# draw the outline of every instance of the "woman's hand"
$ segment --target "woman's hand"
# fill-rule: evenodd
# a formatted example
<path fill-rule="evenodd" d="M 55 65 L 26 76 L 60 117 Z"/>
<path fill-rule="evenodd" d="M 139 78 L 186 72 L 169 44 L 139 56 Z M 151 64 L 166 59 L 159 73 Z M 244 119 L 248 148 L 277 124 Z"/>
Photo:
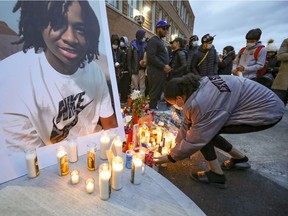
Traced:
<path fill-rule="evenodd" d="M 165 163 L 170 162 L 167 155 L 163 155 L 165 156 L 153 157 L 153 163 L 156 164 L 156 165 Z"/>

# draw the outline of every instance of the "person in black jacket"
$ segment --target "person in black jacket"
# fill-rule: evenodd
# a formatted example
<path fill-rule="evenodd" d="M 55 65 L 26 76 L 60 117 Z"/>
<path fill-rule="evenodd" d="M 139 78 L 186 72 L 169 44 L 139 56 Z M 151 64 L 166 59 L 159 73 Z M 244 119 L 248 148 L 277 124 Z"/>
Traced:
<path fill-rule="evenodd" d="M 187 69 L 187 73 L 193 72 L 192 71 L 192 69 L 191 64 L 192 60 L 196 54 L 198 50 L 199 46 L 198 43 L 199 39 L 197 35 L 192 35 L 189 39 L 189 46 L 187 51 L 188 51 Z"/>
<path fill-rule="evenodd" d="M 181 77 L 185 74 L 187 66 L 187 60 L 188 56 L 187 52 L 184 48 L 185 44 L 183 39 L 179 37 L 170 42 L 172 50 L 173 50 L 173 59 L 170 66 L 171 66 L 172 69 L 170 73 L 170 79 L 177 77 Z"/>
<path fill-rule="evenodd" d="M 234 46 L 227 46 L 223 48 L 223 57 L 221 58 L 220 59 L 218 66 L 218 71 L 219 75 L 231 75 L 232 71 L 233 64 L 233 60 L 234 60 L 236 56 L 235 51 L 233 47 Z"/>
<path fill-rule="evenodd" d="M 150 99 L 149 106 L 150 109 L 157 109 L 157 104 L 161 97 L 166 79 L 165 74 L 170 72 L 171 68 L 169 65 L 169 57 L 166 46 L 162 40 L 166 35 L 170 26 L 165 20 L 160 20 L 156 25 L 156 35 L 150 38 L 148 42 L 146 51 L 147 57 L 147 75 L 149 86 L 149 95 Z"/>
<path fill-rule="evenodd" d="M 194 74 L 202 76 L 217 75 L 218 73 L 218 66 L 219 58 L 216 51 L 215 47 L 212 45 L 215 36 L 210 36 L 210 34 L 207 34 L 202 37 L 201 42 L 201 46 L 199 46 L 197 54 L 193 58 L 191 63 L 192 71 Z"/>

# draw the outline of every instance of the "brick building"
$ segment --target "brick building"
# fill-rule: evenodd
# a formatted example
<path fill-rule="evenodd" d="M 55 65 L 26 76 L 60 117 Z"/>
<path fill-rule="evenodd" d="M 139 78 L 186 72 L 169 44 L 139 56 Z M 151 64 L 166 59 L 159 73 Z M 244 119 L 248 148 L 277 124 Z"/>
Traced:
<path fill-rule="evenodd" d="M 112 0 L 106 0 L 106 7 L 109 26 L 110 36 L 113 34 L 118 34 L 120 38 L 122 36 L 127 36 L 129 40 L 129 44 L 135 37 L 136 30 L 142 29 L 146 30 L 146 37 L 152 37 L 155 33 L 155 27 L 156 23 L 160 20 L 166 20 L 171 26 L 168 33 L 167 37 L 164 39 L 168 42 L 172 40 L 176 37 L 181 37 L 187 40 L 192 35 L 194 27 L 194 21 L 195 17 L 188 0 L 183 1 L 179 0 L 162 1 L 148 0 L 124 0 L 120 1 Z"/>

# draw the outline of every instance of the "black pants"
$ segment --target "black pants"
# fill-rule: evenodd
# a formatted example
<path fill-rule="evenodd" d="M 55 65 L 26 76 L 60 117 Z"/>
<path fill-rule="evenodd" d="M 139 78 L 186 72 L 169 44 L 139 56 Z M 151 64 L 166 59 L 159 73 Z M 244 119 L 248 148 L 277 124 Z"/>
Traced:
<path fill-rule="evenodd" d="M 148 76 L 149 90 L 149 99 L 150 97 L 149 108 L 151 109 L 155 109 L 157 108 L 157 104 L 161 97 L 162 91 L 163 93 L 163 88 L 165 84 L 165 73 L 161 71 L 155 71 L 151 72 L 148 72 Z"/>
<path fill-rule="evenodd" d="M 125 72 L 127 71 L 121 73 L 121 76 L 118 77 L 118 90 L 120 94 L 120 102 L 122 103 L 126 103 L 128 98 L 129 93 L 130 95 L 130 91 L 131 75 L 127 72 L 129 71 Z"/>
<path fill-rule="evenodd" d="M 202 154 L 207 161 L 211 161 L 217 159 L 216 151 L 215 151 L 214 147 L 216 147 L 228 153 L 232 150 L 232 146 L 227 140 L 223 138 L 220 134 L 239 134 L 246 133 L 255 132 L 267 129 L 277 124 L 281 119 L 275 123 L 268 125 L 261 126 L 241 125 L 226 126 L 222 128 L 216 136 L 207 144 L 200 150 Z"/>

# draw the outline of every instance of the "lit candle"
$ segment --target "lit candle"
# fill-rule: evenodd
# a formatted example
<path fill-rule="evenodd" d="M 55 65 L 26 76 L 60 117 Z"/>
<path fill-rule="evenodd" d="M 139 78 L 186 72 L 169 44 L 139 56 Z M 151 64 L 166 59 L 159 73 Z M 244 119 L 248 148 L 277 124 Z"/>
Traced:
<path fill-rule="evenodd" d="M 68 145 L 69 147 L 69 161 L 73 163 L 73 162 L 77 162 L 78 160 L 78 154 L 77 143 L 73 140 L 71 140 Z"/>
<path fill-rule="evenodd" d="M 147 131 L 145 133 L 145 139 L 144 143 L 147 144 L 149 143 L 150 139 L 150 133 L 151 132 Z"/>
<path fill-rule="evenodd" d="M 138 154 L 134 154 L 133 156 L 132 163 L 131 178 L 131 182 L 134 184 L 140 184 L 142 179 L 142 163 L 143 165 L 142 159 Z"/>
<path fill-rule="evenodd" d="M 119 156 L 117 156 L 113 158 L 112 163 L 112 178 L 111 185 L 114 190 L 120 190 L 123 186 L 123 159 Z"/>
<path fill-rule="evenodd" d="M 122 152 L 122 144 L 123 146 L 122 140 L 120 136 L 118 136 L 114 139 L 113 143 L 116 153 L 117 156 L 121 156 Z"/>
<path fill-rule="evenodd" d="M 142 176 L 145 172 L 145 159 L 146 149 L 144 148 L 140 148 L 139 153 L 139 155 L 142 160 Z"/>
<path fill-rule="evenodd" d="M 157 136 L 156 140 L 157 144 L 160 144 L 162 139 L 162 131 L 159 130 L 157 133 Z"/>
<path fill-rule="evenodd" d="M 87 180 L 86 178 L 85 184 L 86 188 L 86 192 L 90 194 L 91 193 L 93 193 L 95 187 L 94 184 L 95 180 L 92 178 L 88 178 Z"/>
<path fill-rule="evenodd" d="M 71 182 L 72 184 L 76 184 L 79 183 L 80 178 L 79 177 L 79 171 L 77 170 L 75 170 L 70 173 L 71 177 Z"/>
<path fill-rule="evenodd" d="M 96 150 L 97 152 L 96 144 L 94 143 L 89 143 L 87 146 L 87 162 L 88 170 L 93 171 L 97 169 L 97 159 Z"/>
<path fill-rule="evenodd" d="M 33 178 L 39 175 L 40 173 L 38 165 L 38 163 L 36 151 L 35 149 L 31 150 L 26 150 L 25 153 L 26 167 L 27 165 L 28 176 L 29 178 Z"/>
<path fill-rule="evenodd" d="M 64 146 L 59 146 L 57 149 L 57 157 L 58 167 L 59 175 L 62 176 L 67 175 L 69 173 L 69 169 L 68 156 L 66 149 Z"/>
<path fill-rule="evenodd" d="M 107 160 L 107 157 L 106 153 L 107 147 L 110 141 L 110 137 L 108 136 L 108 132 L 106 131 L 104 131 L 100 139 L 100 158 L 104 160 Z"/>
<path fill-rule="evenodd" d="M 109 199 L 111 192 L 111 186 L 110 182 L 111 174 L 111 169 L 108 163 L 104 163 L 100 165 L 99 170 L 99 191 L 100 197 L 102 200 L 106 200 Z"/>

